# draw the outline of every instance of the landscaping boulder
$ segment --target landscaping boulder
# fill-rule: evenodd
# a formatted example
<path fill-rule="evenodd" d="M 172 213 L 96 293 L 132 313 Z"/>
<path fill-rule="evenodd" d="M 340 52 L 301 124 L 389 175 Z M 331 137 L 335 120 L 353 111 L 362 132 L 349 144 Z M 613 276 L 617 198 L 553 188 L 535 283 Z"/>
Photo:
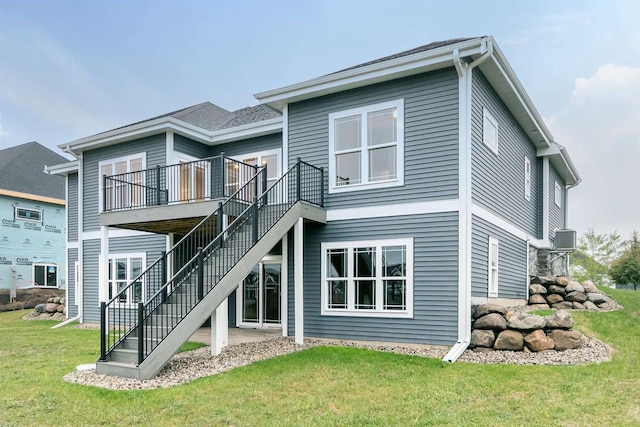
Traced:
<path fill-rule="evenodd" d="M 533 310 L 546 310 L 550 309 L 550 306 L 548 304 L 544 303 L 545 304 L 530 304 L 529 308 L 530 307 Z"/>
<path fill-rule="evenodd" d="M 564 301 L 564 299 L 561 295 L 557 294 L 551 294 L 546 296 L 546 300 L 550 305 Z"/>
<path fill-rule="evenodd" d="M 584 282 L 583 281 L 582 285 L 586 293 L 599 293 L 599 291 L 592 281 L 590 280 L 588 280 Z"/>
<path fill-rule="evenodd" d="M 59 303 L 64 305 L 66 303 L 66 299 L 65 297 L 61 297 Z"/>
<path fill-rule="evenodd" d="M 540 276 L 541 284 L 547 286 L 555 283 L 555 278 L 550 276 Z"/>
<path fill-rule="evenodd" d="M 503 330 L 507 328 L 507 323 L 505 319 L 501 314 L 495 313 L 491 313 L 477 319 L 474 324 L 474 328 L 477 329 Z"/>
<path fill-rule="evenodd" d="M 583 303 L 585 309 L 590 310 L 598 310 L 598 308 L 594 303 L 590 301 L 587 301 Z"/>
<path fill-rule="evenodd" d="M 507 324 L 508 328 L 523 331 L 529 331 L 533 330 L 542 329 L 545 327 L 546 323 L 544 318 L 540 316 L 536 315 L 518 314 L 510 318 Z"/>
<path fill-rule="evenodd" d="M 555 280 L 555 284 L 558 285 L 563 286 L 567 286 L 569 283 L 569 279 L 565 277 L 557 277 Z"/>
<path fill-rule="evenodd" d="M 498 336 L 494 344 L 494 349 L 499 350 L 504 350 L 521 351 L 524 346 L 524 339 L 521 333 L 513 330 L 503 330 Z"/>
<path fill-rule="evenodd" d="M 587 299 L 587 294 L 586 296 L 583 292 L 575 291 L 571 291 L 573 292 L 569 292 L 565 297 L 565 301 L 576 301 L 581 303 L 586 301 Z"/>
<path fill-rule="evenodd" d="M 572 301 L 573 309 L 581 310 L 585 309 L 584 305 L 582 303 L 575 301 L 573 303 Z"/>
<path fill-rule="evenodd" d="M 608 301 L 607 300 L 604 295 L 603 295 L 599 293 L 587 293 L 587 297 L 589 301 L 593 302 L 594 304 L 599 305 L 604 303 Z"/>
<path fill-rule="evenodd" d="M 491 330 L 481 330 L 477 329 L 472 331 L 470 345 L 472 347 L 483 347 L 490 348 L 494 345 L 495 339 L 495 333 Z"/>
<path fill-rule="evenodd" d="M 543 285 L 539 284 L 531 284 L 529 288 L 529 292 L 531 295 L 538 294 L 546 294 L 547 292 L 547 290 Z"/>
<path fill-rule="evenodd" d="M 47 303 L 53 303 L 54 301 L 54 297 L 51 297 L 47 299 Z"/>
<path fill-rule="evenodd" d="M 553 340 L 546 335 L 542 330 L 536 330 L 531 332 L 524 337 L 524 341 L 526 346 L 529 350 L 533 352 L 537 352 L 554 349 L 555 344 Z"/>
<path fill-rule="evenodd" d="M 572 302 L 566 301 L 561 301 L 563 302 L 556 303 L 551 305 L 552 308 L 559 310 L 564 310 L 571 309 L 574 307 L 573 306 Z"/>
<path fill-rule="evenodd" d="M 45 307 L 45 312 L 48 313 L 53 313 L 57 312 L 57 310 L 58 304 L 52 303 L 47 303 Z"/>
<path fill-rule="evenodd" d="M 569 293 L 575 291 L 583 293 L 586 292 L 584 288 L 580 283 L 572 281 L 567 285 L 565 289 L 567 293 Z"/>
<path fill-rule="evenodd" d="M 62 304 L 58 304 L 57 307 L 56 311 L 59 313 L 63 313 L 65 306 Z"/>
<path fill-rule="evenodd" d="M 564 310 L 559 310 L 552 316 L 547 316 L 545 319 L 545 327 L 548 329 L 571 329 L 573 326 L 573 321 L 572 317 L 568 311 Z"/>
<path fill-rule="evenodd" d="M 546 306 L 546 301 L 544 297 L 540 294 L 535 294 L 531 295 L 528 301 L 529 305 L 540 304 L 545 304 Z"/>
<path fill-rule="evenodd" d="M 59 304 L 60 302 L 60 297 L 54 297 L 52 302 L 56 304 Z"/>
<path fill-rule="evenodd" d="M 549 333 L 549 337 L 555 342 L 554 348 L 559 351 L 563 351 L 569 349 L 575 349 L 581 347 L 581 333 L 577 331 L 568 331 L 559 329 L 555 329 Z"/>
<path fill-rule="evenodd" d="M 550 285 L 548 288 L 548 292 L 551 294 L 558 294 L 563 296 L 566 295 L 567 292 L 564 287 L 557 285 Z"/>
<path fill-rule="evenodd" d="M 36 305 L 34 309 L 35 311 L 36 312 L 40 314 L 44 313 L 46 310 L 46 304 L 43 303 L 41 304 Z"/>
<path fill-rule="evenodd" d="M 504 316 L 507 312 L 506 308 L 499 305 L 493 304 L 480 304 L 475 309 L 474 318 L 478 319 L 486 315 L 493 313 L 497 313 Z"/>

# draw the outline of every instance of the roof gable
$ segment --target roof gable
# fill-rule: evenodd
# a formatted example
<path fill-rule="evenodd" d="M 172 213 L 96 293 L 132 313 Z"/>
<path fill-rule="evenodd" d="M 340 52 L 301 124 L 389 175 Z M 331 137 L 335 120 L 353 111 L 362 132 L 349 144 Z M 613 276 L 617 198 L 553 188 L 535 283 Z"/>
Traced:
<path fill-rule="evenodd" d="M 52 176 L 44 172 L 46 165 L 54 165 L 69 162 L 66 158 L 56 153 L 36 142 L 32 142 L 0 150 L 0 189 L 64 200 L 65 196 L 65 178 L 61 176 Z"/>

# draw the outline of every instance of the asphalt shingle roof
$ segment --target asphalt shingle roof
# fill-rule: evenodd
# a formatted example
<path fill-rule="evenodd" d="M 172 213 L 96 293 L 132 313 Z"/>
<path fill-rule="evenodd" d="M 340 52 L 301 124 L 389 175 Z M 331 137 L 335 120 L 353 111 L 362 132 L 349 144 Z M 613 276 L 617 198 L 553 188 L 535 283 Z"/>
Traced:
<path fill-rule="evenodd" d="M 50 175 L 44 172 L 45 166 L 57 165 L 65 163 L 69 160 L 36 142 L 31 142 L 21 145 L 0 150 L 0 189 L 2 189 L 65 200 L 65 177 Z"/>

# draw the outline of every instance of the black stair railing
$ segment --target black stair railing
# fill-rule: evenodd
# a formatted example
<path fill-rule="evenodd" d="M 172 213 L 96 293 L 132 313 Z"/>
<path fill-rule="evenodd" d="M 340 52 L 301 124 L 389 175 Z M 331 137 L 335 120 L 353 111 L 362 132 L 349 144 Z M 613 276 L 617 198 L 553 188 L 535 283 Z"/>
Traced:
<path fill-rule="evenodd" d="M 124 173 L 109 176 L 103 175 L 102 184 L 103 212 L 121 211 L 170 204 L 217 199 L 230 196 L 238 190 L 243 182 L 255 175 L 257 167 L 222 155 L 165 166 L 159 166 L 143 170 Z"/>
<path fill-rule="evenodd" d="M 242 210 L 253 202 L 257 193 L 256 187 L 262 177 L 261 168 L 251 166 L 253 172 L 250 179 L 226 199 L 224 203 L 220 203 L 217 209 L 204 219 L 167 251 L 163 251 L 160 257 L 139 275 L 113 295 L 114 290 L 109 286 L 109 301 L 101 303 L 101 358 L 117 344 L 132 332 L 132 326 L 139 322 L 137 304 L 141 303 L 164 287 L 168 280 L 168 273 L 172 269 L 179 269 L 194 256 L 198 247 L 205 246 L 222 231 L 222 224 L 221 220 L 223 212 L 229 214 Z"/>
<path fill-rule="evenodd" d="M 323 187 L 324 177 L 323 170 L 298 159 L 297 163 L 275 183 L 266 190 L 266 168 L 262 170 L 257 177 L 245 185 L 252 187 L 256 196 L 252 204 L 243 208 L 230 201 L 222 212 L 226 213 L 235 210 L 230 223 L 208 243 L 198 247 L 194 256 L 184 262 L 178 270 L 146 303 L 140 302 L 134 314 L 128 319 L 136 321 L 129 324 L 127 333 L 118 332 L 114 334 L 120 337 L 117 341 L 109 338 L 114 332 L 104 333 L 107 324 L 103 325 L 102 337 L 105 342 L 101 347 L 101 360 L 105 360 L 109 351 L 134 330 L 137 332 L 138 348 L 138 363 L 140 364 L 159 344 L 196 306 L 273 226 L 277 223 L 296 202 L 303 201 L 320 206 L 324 205 Z M 107 314 L 107 308 L 103 305 L 102 310 L 103 316 Z"/>

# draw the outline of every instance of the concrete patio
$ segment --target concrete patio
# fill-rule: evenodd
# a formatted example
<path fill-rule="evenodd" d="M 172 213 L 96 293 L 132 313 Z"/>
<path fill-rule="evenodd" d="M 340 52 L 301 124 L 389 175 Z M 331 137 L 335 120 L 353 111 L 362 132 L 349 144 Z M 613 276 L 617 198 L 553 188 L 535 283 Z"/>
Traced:
<path fill-rule="evenodd" d="M 229 328 L 228 333 L 228 345 L 234 345 L 249 342 L 256 342 L 265 341 L 282 337 L 282 333 L 281 329 L 262 329 L 240 328 Z M 202 327 L 189 338 L 189 341 L 202 343 L 207 345 L 211 344 L 211 327 Z"/>

